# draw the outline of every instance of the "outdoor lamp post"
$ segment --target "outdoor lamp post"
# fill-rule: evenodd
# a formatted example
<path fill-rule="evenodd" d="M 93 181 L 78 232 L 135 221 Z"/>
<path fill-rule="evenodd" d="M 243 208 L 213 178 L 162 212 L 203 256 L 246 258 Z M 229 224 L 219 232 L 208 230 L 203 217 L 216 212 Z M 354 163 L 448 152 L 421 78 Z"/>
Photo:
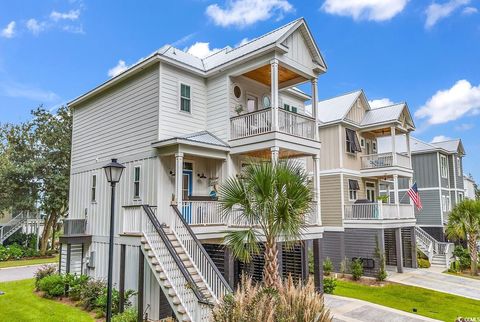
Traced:
<path fill-rule="evenodd" d="M 113 263 L 114 241 L 114 221 L 115 191 L 115 186 L 120 180 L 123 171 L 125 167 L 117 162 L 117 159 L 112 159 L 111 162 L 103 167 L 105 171 L 106 177 L 111 186 L 111 203 L 110 224 L 109 247 L 108 274 L 107 297 L 107 322 L 111 322 L 112 312 L 112 279 Z"/>

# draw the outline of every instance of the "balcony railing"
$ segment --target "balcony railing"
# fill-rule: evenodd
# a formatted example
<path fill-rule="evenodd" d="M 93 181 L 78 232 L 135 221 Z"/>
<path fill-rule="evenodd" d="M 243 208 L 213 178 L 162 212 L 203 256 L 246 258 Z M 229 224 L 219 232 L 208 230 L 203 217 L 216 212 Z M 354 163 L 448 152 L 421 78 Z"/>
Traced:
<path fill-rule="evenodd" d="M 413 205 L 405 204 L 387 204 L 379 202 L 377 203 L 369 203 L 363 204 L 345 205 L 345 220 L 385 220 L 408 219 L 415 219 Z"/>
<path fill-rule="evenodd" d="M 262 134 L 270 132 L 273 130 L 272 116 L 272 111 L 270 108 L 261 110 L 241 115 L 231 118 L 231 139 L 238 139 Z M 279 108 L 278 111 L 278 131 L 291 135 L 309 139 L 315 139 L 316 123 L 313 118 L 303 115 L 283 110 Z"/>
<path fill-rule="evenodd" d="M 86 230 L 87 220 L 85 219 L 65 219 L 64 222 L 64 236 L 69 236 L 80 235 L 85 234 Z"/>
<path fill-rule="evenodd" d="M 371 169 L 382 168 L 386 167 L 399 166 L 407 168 L 410 168 L 410 161 L 409 157 L 405 155 L 400 153 L 396 153 L 396 162 L 394 159 L 394 154 L 390 152 L 386 153 L 365 155 L 361 157 L 361 169 Z"/>

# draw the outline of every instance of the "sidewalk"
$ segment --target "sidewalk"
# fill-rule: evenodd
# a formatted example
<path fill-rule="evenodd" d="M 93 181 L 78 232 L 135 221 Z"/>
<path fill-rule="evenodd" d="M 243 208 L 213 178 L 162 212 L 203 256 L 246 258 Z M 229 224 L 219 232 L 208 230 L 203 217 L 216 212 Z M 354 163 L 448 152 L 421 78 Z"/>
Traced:
<path fill-rule="evenodd" d="M 39 264 L 37 265 L 21 266 L 17 267 L 1 268 L 0 271 L 0 282 L 5 282 L 18 280 L 29 279 L 34 277 L 34 274 L 37 270 L 39 268 L 45 265 L 46 264 Z M 48 264 L 51 265 L 57 265 L 55 264 Z"/>
<path fill-rule="evenodd" d="M 372 303 L 356 299 L 327 294 L 324 294 L 325 304 L 332 314 L 334 322 L 386 322 L 411 322 L 434 321 L 439 321 L 433 319 L 402 311 L 386 307 Z"/>
<path fill-rule="evenodd" d="M 416 286 L 450 294 L 456 295 L 477 300 L 480 300 L 480 280 L 478 280 L 441 273 L 446 269 L 441 267 L 431 267 L 427 269 L 413 269 L 405 268 L 404 273 L 400 274 L 392 271 L 388 271 L 389 276 L 388 276 L 387 280 L 407 285 Z"/>

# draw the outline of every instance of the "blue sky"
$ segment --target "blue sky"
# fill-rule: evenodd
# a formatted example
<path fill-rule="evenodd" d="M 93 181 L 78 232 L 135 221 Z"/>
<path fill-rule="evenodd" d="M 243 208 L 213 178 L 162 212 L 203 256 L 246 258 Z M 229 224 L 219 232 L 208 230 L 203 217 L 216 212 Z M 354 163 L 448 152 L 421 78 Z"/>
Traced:
<path fill-rule="evenodd" d="M 25 121 L 29 118 L 29 110 L 41 104 L 50 109 L 68 101 L 106 80 L 116 72 L 153 52 L 165 44 L 173 44 L 182 49 L 190 49 L 195 55 L 204 55 L 210 50 L 238 44 L 244 39 L 251 39 L 298 17 L 305 18 L 328 64 L 328 72 L 319 79 L 320 98 L 326 98 L 360 88 L 364 89 L 369 100 L 379 100 L 383 103 L 407 101 L 415 119 L 417 130 L 414 135 L 429 142 L 436 137 L 462 138 L 467 152 L 464 169 L 480 179 L 480 169 L 475 166 L 480 156 L 480 142 L 477 138 L 480 123 L 480 0 L 323 0 L 305 1 L 283 0 L 197 0 L 157 1 L 23 1 L 0 2 L 0 123 Z"/>

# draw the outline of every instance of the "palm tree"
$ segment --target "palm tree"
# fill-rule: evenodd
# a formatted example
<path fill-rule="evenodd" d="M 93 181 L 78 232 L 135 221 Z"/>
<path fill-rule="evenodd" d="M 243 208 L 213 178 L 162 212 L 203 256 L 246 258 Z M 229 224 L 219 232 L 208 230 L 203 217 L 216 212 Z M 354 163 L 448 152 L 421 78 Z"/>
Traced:
<path fill-rule="evenodd" d="M 269 162 L 259 163 L 252 163 L 245 167 L 241 177 L 228 178 L 219 191 L 219 199 L 224 217 L 233 216 L 243 222 L 252 223 L 248 229 L 232 231 L 228 232 L 225 238 L 225 242 L 235 257 L 245 262 L 249 262 L 254 254 L 260 254 L 259 242 L 265 241 L 264 262 L 264 282 L 267 287 L 279 287 L 280 281 L 277 258 L 278 252 L 277 243 L 280 238 L 289 246 L 299 240 L 305 223 L 305 215 L 310 212 L 312 204 L 312 190 L 309 185 L 307 175 L 300 164 L 290 161 L 283 161 L 275 164 Z"/>
<path fill-rule="evenodd" d="M 467 240 L 471 259 L 471 271 L 472 275 L 478 275 L 478 264 L 477 241 L 480 235 L 480 200 L 475 200 L 467 199 L 457 204 L 449 216 L 446 232 L 448 237 L 454 239 L 463 239 Z"/>

